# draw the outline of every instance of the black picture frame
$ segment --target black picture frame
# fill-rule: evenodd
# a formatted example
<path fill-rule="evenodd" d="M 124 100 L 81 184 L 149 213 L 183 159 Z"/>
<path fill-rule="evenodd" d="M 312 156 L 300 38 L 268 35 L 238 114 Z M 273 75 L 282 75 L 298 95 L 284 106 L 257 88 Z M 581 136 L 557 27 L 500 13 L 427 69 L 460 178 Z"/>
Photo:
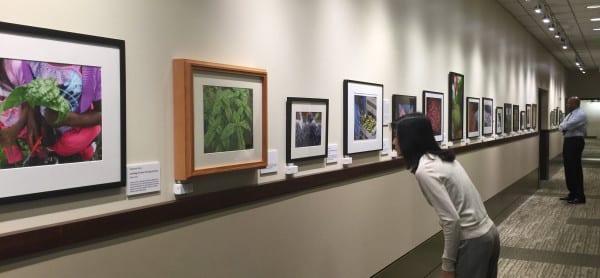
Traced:
<path fill-rule="evenodd" d="M 464 91 L 464 75 L 459 73 L 454 72 L 450 72 L 448 78 L 448 94 L 449 98 L 448 103 L 448 133 L 449 141 L 453 141 L 458 140 L 464 138 L 464 129 L 463 125 L 464 121 L 464 102 L 465 98 Z"/>
<path fill-rule="evenodd" d="M 343 105 L 344 124 L 343 128 L 344 134 L 344 139 L 343 154 L 347 155 L 375 151 L 383 149 L 383 84 L 352 80 L 347 79 L 343 81 L 343 92 L 344 96 Z M 374 117 L 375 122 L 373 128 L 371 125 Z M 362 120 L 364 114 L 365 121 Z M 359 99 L 360 103 L 355 100 Z"/>
<path fill-rule="evenodd" d="M 505 103 L 504 106 L 504 127 L 503 132 L 507 134 L 511 133 L 512 129 L 512 104 L 510 103 Z"/>
<path fill-rule="evenodd" d="M 526 128 L 526 111 L 522 110 L 521 112 L 520 110 L 520 130 L 525 130 Z"/>
<path fill-rule="evenodd" d="M 59 164 L 19 168 L 17 172 L 13 169 L 0 169 L 0 173 L 3 177 L 3 183 L 20 185 L 10 190 L 0 189 L 0 203 L 37 199 L 125 185 L 126 177 L 126 97 L 125 41 L 116 39 L 4 22 L 0 22 L 1 58 L 39 63 L 56 63 L 94 67 L 100 71 L 97 75 L 101 84 L 101 116 L 100 133 L 96 137 L 101 143 L 101 151 L 94 147 L 94 153 L 101 153 L 99 160 L 71 163 Z M 27 47 L 36 44 L 35 48 Z"/>
<path fill-rule="evenodd" d="M 504 124 L 503 120 L 503 116 L 504 112 L 503 107 L 498 106 L 497 108 L 496 106 L 496 120 L 495 124 L 496 128 L 496 134 L 502 134 L 503 132 L 503 124 Z"/>
<path fill-rule="evenodd" d="M 482 120 L 481 118 L 482 124 L 482 135 L 484 136 L 488 136 L 494 133 L 494 126 L 493 122 L 494 116 L 494 103 L 492 98 L 488 98 L 484 97 L 482 99 Z"/>
<path fill-rule="evenodd" d="M 513 109 L 512 113 L 513 117 L 513 131 L 515 132 L 519 131 L 519 123 L 520 125 L 519 118 L 520 116 L 519 111 L 519 105 L 513 105 Z"/>
<path fill-rule="evenodd" d="M 532 104 L 532 129 L 536 129 L 538 125 L 538 113 L 537 104 Z"/>
<path fill-rule="evenodd" d="M 478 138 L 481 134 L 481 123 L 479 122 L 481 119 L 480 112 L 481 114 L 481 102 L 480 98 L 467 97 L 467 113 L 466 122 L 467 138 Z"/>
<path fill-rule="evenodd" d="M 404 95 L 392 94 L 392 121 L 396 121 L 402 116 L 406 114 L 413 113 L 417 112 L 417 105 L 416 107 L 417 100 L 417 96 L 408 95 Z"/>
<path fill-rule="evenodd" d="M 328 139 L 329 109 L 329 99 L 310 98 L 288 97 L 286 103 L 286 163 L 293 163 L 306 160 L 322 158 L 327 157 Z"/>
<path fill-rule="evenodd" d="M 531 104 L 526 104 L 526 129 L 531 129 L 532 123 L 532 108 Z"/>
<path fill-rule="evenodd" d="M 422 110 L 424 114 L 431 122 L 434 134 L 435 140 L 439 142 L 443 141 L 444 119 L 444 110 L 443 112 L 444 104 L 444 94 L 439 92 L 427 91 L 423 91 Z"/>

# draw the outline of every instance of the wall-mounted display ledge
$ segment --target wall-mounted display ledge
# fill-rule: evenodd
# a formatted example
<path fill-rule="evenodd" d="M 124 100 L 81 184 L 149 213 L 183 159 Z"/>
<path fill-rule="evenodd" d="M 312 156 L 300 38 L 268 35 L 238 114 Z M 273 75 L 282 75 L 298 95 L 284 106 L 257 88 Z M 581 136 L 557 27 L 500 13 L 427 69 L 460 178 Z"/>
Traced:
<path fill-rule="evenodd" d="M 75 221 L 55 224 L 55 225 L 23 231 L 18 231 L 0 236 L 0 261 L 16 260 L 20 257 L 54 249 L 71 247 L 77 244 L 84 244 L 93 240 L 100 240 L 115 236 L 138 232 L 155 226 L 169 224 L 193 216 L 199 216 L 218 211 L 259 202 L 283 196 L 350 180 L 370 176 L 384 172 L 405 170 L 404 159 L 392 159 L 385 161 L 360 165 L 354 165 L 337 170 L 282 180 L 256 186 L 246 186 L 228 190 L 200 195 L 193 195 L 168 202 Z M 490 147 L 538 136 L 538 131 L 524 134 L 500 138 L 493 140 L 452 148 L 457 154 L 474 151 Z"/>

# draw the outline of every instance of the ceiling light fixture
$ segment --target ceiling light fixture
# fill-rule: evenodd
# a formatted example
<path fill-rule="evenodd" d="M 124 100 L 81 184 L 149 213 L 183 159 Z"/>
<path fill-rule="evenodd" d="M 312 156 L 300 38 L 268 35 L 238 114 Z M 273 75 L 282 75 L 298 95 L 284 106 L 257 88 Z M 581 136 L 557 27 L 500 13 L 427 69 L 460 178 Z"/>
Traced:
<path fill-rule="evenodd" d="M 548 30 L 552 32 L 555 31 L 555 26 L 556 25 L 552 24 L 548 27 Z"/>
<path fill-rule="evenodd" d="M 540 14 L 542 13 L 542 6 L 538 4 L 538 6 L 537 4 L 534 8 L 534 12 Z"/>
<path fill-rule="evenodd" d="M 546 24 L 549 24 L 551 21 L 550 17 L 549 17 L 546 15 L 544 15 L 543 19 L 542 17 L 542 22 Z"/>
<path fill-rule="evenodd" d="M 561 36 L 560 32 L 557 31 L 554 35 L 554 38 L 559 39 L 561 38 Z"/>
<path fill-rule="evenodd" d="M 600 28 L 593 28 L 593 31 L 600 31 Z"/>
<path fill-rule="evenodd" d="M 590 21 L 595 22 L 596 21 L 600 21 L 600 18 L 591 18 Z"/>
<path fill-rule="evenodd" d="M 590 5 L 585 8 L 589 9 L 593 9 L 600 8 L 600 5 Z"/>

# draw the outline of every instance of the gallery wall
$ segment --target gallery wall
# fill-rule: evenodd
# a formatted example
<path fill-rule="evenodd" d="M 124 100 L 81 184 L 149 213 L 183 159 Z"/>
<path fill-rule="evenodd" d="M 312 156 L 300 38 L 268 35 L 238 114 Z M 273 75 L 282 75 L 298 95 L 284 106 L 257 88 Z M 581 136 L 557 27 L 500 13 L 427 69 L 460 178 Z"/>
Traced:
<path fill-rule="evenodd" d="M 268 115 L 268 147 L 279 152 L 278 174 L 261 176 L 254 169 L 193 179 L 195 193 L 225 189 L 242 184 L 261 184 L 285 178 L 285 101 L 287 97 L 329 98 L 330 114 L 329 142 L 343 146 L 342 81 L 350 79 L 384 84 L 384 99 L 394 94 L 416 95 L 420 111 L 422 90 L 447 93 L 448 71 L 465 74 L 465 96 L 494 98 L 494 105 L 537 103 L 537 88 L 549 90 L 549 107 L 557 107 L 565 94 L 565 69 L 507 13 L 495 1 L 484 0 L 422 2 L 418 1 L 290 1 L 280 0 L 246 1 L 239 0 L 201 1 L 178 0 L 170 1 L 1 1 L 0 20 L 15 23 L 121 39 L 126 41 L 127 89 L 127 163 L 158 161 L 161 166 L 161 193 L 127 198 L 122 188 L 6 205 L 0 217 L 0 233 L 4 234 L 173 200 L 173 143 L 172 58 L 184 58 L 266 69 L 269 76 Z M 440 230 L 434 213 L 422 197 L 414 178 L 404 169 L 388 172 L 229 210 L 107 240 L 30 257 L 0 266 L 3 277 L 75 277 L 82 273 L 89 277 L 126 276 L 140 277 L 191 276 L 231 277 L 367 277 L 380 270 Z M 530 138 L 458 156 L 470 174 L 485 201 L 537 167 L 538 138 Z M 331 165 L 315 162 L 300 168 L 299 176 L 342 168 L 341 163 Z M 355 157 L 355 163 L 369 163 L 387 158 L 374 153 Z M 560 138 L 552 138 L 551 155 L 558 149 Z M 390 131 L 386 128 L 383 136 L 390 137 Z"/>

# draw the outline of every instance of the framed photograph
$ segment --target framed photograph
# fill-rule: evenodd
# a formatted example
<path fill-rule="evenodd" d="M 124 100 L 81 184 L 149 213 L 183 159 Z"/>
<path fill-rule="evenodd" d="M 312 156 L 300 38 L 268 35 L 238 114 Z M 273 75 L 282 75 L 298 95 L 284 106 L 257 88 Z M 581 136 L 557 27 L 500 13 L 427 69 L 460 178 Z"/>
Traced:
<path fill-rule="evenodd" d="M 526 111 L 520 111 L 520 130 L 524 130 L 526 127 Z"/>
<path fill-rule="evenodd" d="M 550 124 L 552 127 L 556 126 L 555 117 L 556 111 L 554 108 L 550 113 Z"/>
<path fill-rule="evenodd" d="M 483 123 L 482 134 L 485 136 L 493 134 L 493 128 L 494 130 L 493 123 L 494 114 L 493 107 L 493 99 L 489 98 L 482 98 L 483 102 L 482 125 Z"/>
<path fill-rule="evenodd" d="M 443 93 L 428 91 L 423 91 L 423 111 L 426 116 L 431 122 L 435 139 L 435 140 L 439 142 L 443 141 L 443 103 L 444 97 Z"/>
<path fill-rule="evenodd" d="M 504 106 L 504 129 L 504 133 L 510 133 L 512 129 L 512 104 L 508 103 L 505 103 Z"/>
<path fill-rule="evenodd" d="M 4 201 L 18 200 L 106 187 L 123 186 L 125 182 L 126 165 L 125 135 L 125 42 L 120 40 L 0 22 L 0 75 L 7 78 L 0 78 L 0 136 L 0 174 L 4 185 L 0 189 L 0 198 Z"/>
<path fill-rule="evenodd" d="M 564 114 L 562 110 L 557 110 L 559 111 L 558 114 L 558 119 L 556 123 L 558 126 L 561 122 L 562 124 L 562 122 L 564 118 Z"/>
<path fill-rule="evenodd" d="M 464 104 L 464 75 L 450 71 L 449 76 L 449 88 L 448 86 L 449 98 L 448 104 L 449 110 L 449 120 L 448 135 L 450 141 L 458 140 L 463 138 L 463 126 Z"/>
<path fill-rule="evenodd" d="M 519 131 L 519 123 L 520 125 L 519 116 L 520 118 L 519 110 L 519 106 L 517 105 L 513 105 L 513 131 Z"/>
<path fill-rule="evenodd" d="M 191 177 L 237 170 L 266 167 L 267 161 L 267 74 L 266 70 L 183 59 L 173 59 L 174 99 L 175 180 L 185 180 Z"/>
<path fill-rule="evenodd" d="M 379 84 L 350 80 L 344 80 L 343 84 L 344 92 L 344 103 L 343 112 L 345 116 L 344 127 L 344 146 L 343 151 L 345 155 L 380 150 L 383 148 L 383 85 Z"/>
<path fill-rule="evenodd" d="M 414 113 L 416 112 L 416 96 L 402 95 L 392 95 L 392 115 L 393 113 L 392 120 L 394 121 L 407 114 Z"/>
<path fill-rule="evenodd" d="M 481 107 L 479 98 L 467 97 L 467 134 L 468 138 L 478 137 L 481 135 L 480 128 L 481 124 L 480 123 L 480 119 Z"/>
<path fill-rule="evenodd" d="M 532 129 L 536 129 L 537 127 L 538 117 L 537 104 L 532 104 L 532 119 L 531 126 L 532 124 Z"/>
<path fill-rule="evenodd" d="M 526 104 L 526 129 L 531 129 L 532 117 L 532 115 L 531 104 Z"/>
<path fill-rule="evenodd" d="M 502 134 L 503 130 L 503 108 L 501 107 L 496 107 L 496 134 Z"/>
<path fill-rule="evenodd" d="M 328 125 L 328 113 L 329 103 L 328 99 L 304 98 L 296 98 L 288 97 L 286 104 L 286 136 L 286 162 L 291 163 L 304 160 L 319 158 L 323 158 L 327 156 Z"/>

